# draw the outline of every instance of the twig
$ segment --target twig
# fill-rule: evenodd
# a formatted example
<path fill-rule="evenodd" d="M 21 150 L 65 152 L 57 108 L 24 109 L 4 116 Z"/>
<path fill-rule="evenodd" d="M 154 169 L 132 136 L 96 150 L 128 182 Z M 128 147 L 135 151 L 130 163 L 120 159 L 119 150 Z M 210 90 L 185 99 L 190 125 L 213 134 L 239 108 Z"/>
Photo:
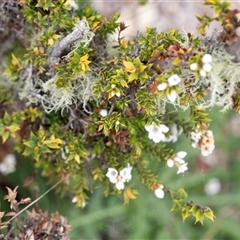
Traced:
<path fill-rule="evenodd" d="M 87 32 L 89 31 L 89 27 L 87 22 L 84 20 L 80 20 L 78 24 L 76 26 L 73 32 L 72 32 L 62 39 L 54 48 L 51 54 L 50 55 L 49 60 L 60 57 L 60 56 L 65 49 L 71 44 L 75 42 L 76 40 L 83 39 L 85 34 L 85 32 Z"/>
<path fill-rule="evenodd" d="M 24 208 L 9 220 L 7 223 L 10 223 L 12 221 L 23 212 L 29 208 L 29 207 L 33 205 L 37 202 L 43 197 L 47 194 L 53 189 L 58 186 L 61 182 L 63 182 L 64 179 L 62 179 L 54 185 L 43 194 L 39 197 L 36 199 L 31 203 Z"/>

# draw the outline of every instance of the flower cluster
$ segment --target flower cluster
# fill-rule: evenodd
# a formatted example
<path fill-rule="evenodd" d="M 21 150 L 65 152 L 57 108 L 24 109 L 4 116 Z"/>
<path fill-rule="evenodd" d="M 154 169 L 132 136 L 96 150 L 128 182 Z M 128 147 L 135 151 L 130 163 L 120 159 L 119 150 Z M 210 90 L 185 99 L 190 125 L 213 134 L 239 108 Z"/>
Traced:
<path fill-rule="evenodd" d="M 184 173 L 187 169 L 188 171 L 187 163 L 182 159 L 188 154 L 184 151 L 181 151 L 177 153 L 174 157 L 167 160 L 167 164 L 170 168 L 174 166 L 175 164 L 178 168 L 177 174 Z"/>
<path fill-rule="evenodd" d="M 212 56 L 209 54 L 204 54 L 202 58 L 201 68 L 199 72 L 202 77 L 206 77 L 207 73 L 209 73 L 212 69 L 212 64 L 211 66 L 212 60 Z M 195 71 L 199 69 L 199 64 L 197 63 L 193 63 L 190 65 L 190 69 L 193 71 Z"/>
<path fill-rule="evenodd" d="M 168 83 L 164 82 L 165 83 L 160 83 L 157 88 L 158 88 L 159 91 L 168 90 L 166 91 L 167 93 L 167 98 L 168 98 L 170 102 L 175 102 L 176 99 L 178 95 L 176 90 L 175 90 L 174 86 L 178 85 L 181 81 L 181 78 L 176 74 L 173 75 L 168 78 Z"/>
<path fill-rule="evenodd" d="M 125 168 L 118 172 L 115 168 L 108 168 L 108 171 L 106 175 L 109 179 L 112 184 L 113 182 L 118 190 L 123 190 L 124 188 L 124 183 L 130 181 L 132 177 L 131 172 L 132 168 L 129 163 L 128 163 L 126 168 Z"/>
<path fill-rule="evenodd" d="M 201 149 L 201 152 L 203 156 L 207 156 L 211 154 L 213 151 L 215 147 L 214 142 L 214 137 L 212 131 L 208 130 L 204 132 L 203 133 L 197 130 L 195 132 L 191 132 L 192 146 L 192 147 Z"/>

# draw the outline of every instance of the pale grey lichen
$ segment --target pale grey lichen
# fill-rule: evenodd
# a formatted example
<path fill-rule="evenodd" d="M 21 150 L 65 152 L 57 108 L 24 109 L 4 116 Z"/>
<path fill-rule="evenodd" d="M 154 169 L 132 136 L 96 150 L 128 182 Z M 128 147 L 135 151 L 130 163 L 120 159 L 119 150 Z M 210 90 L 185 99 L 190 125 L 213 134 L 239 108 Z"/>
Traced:
<path fill-rule="evenodd" d="M 58 87 L 57 84 L 58 77 L 57 75 L 45 82 L 42 82 L 41 86 L 44 93 L 41 102 L 45 112 L 49 113 L 53 111 L 57 111 L 59 110 L 63 111 L 66 109 L 70 109 L 71 106 L 78 104 L 80 101 L 84 110 L 89 113 L 89 112 L 86 108 L 88 101 L 93 98 L 93 90 L 92 88 L 96 78 L 94 76 L 92 73 L 87 73 L 83 75 L 80 74 L 74 78 L 76 79 L 70 81 L 68 86 Z"/>
<path fill-rule="evenodd" d="M 210 108 L 214 106 L 218 106 L 222 107 L 222 111 L 232 108 L 233 104 L 233 97 L 239 89 L 237 85 L 240 81 L 240 63 L 234 62 L 235 57 L 231 55 L 227 52 L 223 46 L 220 46 L 213 50 L 212 54 L 213 58 L 212 65 L 212 71 L 209 73 L 208 78 L 205 78 L 206 84 L 210 85 L 209 86 L 209 98 L 205 104 L 201 105 L 206 108 Z"/>
<path fill-rule="evenodd" d="M 80 20 L 75 26 L 74 30 L 69 34 L 62 39 L 59 43 L 55 45 L 49 57 L 49 61 L 51 61 L 55 58 L 61 57 L 60 56 L 64 50 L 72 44 L 75 43 L 74 51 L 73 49 L 67 56 L 71 56 L 69 55 L 76 50 L 79 47 L 80 43 L 84 43 L 84 46 L 91 42 L 92 38 L 94 37 L 94 33 L 91 31 L 87 21 L 83 19 L 84 20 Z"/>

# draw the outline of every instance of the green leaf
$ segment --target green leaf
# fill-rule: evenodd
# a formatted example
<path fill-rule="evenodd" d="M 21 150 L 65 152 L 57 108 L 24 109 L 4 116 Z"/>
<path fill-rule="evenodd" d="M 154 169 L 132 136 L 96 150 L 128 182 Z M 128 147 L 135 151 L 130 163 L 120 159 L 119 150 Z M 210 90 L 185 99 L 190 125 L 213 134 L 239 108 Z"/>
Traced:
<path fill-rule="evenodd" d="M 125 67 L 127 72 L 131 72 L 132 73 L 136 71 L 136 69 L 132 62 L 124 61 L 123 60 L 123 64 Z"/>
<path fill-rule="evenodd" d="M 201 222 L 202 226 L 203 224 L 203 222 L 204 216 L 201 210 L 198 210 L 195 217 L 196 218 L 195 225 L 197 222 Z"/>
<path fill-rule="evenodd" d="M 192 215 L 188 208 L 182 208 L 182 216 L 184 222 L 185 220 L 185 219 Z"/>
<path fill-rule="evenodd" d="M 50 148 L 55 149 L 59 149 L 60 148 L 59 144 L 56 140 L 56 139 L 52 140 L 47 140 L 43 141 L 43 144 Z"/>
<path fill-rule="evenodd" d="M 215 218 L 214 214 L 212 210 L 207 210 L 209 211 L 204 212 L 204 216 L 205 216 L 214 222 L 214 218 Z"/>
<path fill-rule="evenodd" d="M 9 137 L 10 134 L 9 131 L 4 131 L 4 133 L 2 135 L 2 143 L 6 143 L 5 142 Z"/>
<path fill-rule="evenodd" d="M 78 153 L 75 153 L 74 156 L 75 161 L 79 164 L 80 164 L 80 157 Z"/>
<path fill-rule="evenodd" d="M 26 140 L 23 144 L 28 147 L 31 148 L 33 148 L 37 145 L 35 141 L 31 140 L 27 141 Z"/>

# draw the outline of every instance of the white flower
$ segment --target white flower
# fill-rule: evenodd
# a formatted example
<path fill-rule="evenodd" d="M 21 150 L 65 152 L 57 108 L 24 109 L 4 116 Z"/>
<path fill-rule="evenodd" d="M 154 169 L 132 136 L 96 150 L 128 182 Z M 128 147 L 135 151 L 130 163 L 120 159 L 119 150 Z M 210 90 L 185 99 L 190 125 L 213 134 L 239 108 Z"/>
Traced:
<path fill-rule="evenodd" d="M 202 133 L 199 131 L 193 131 L 195 132 L 191 132 L 191 139 L 196 142 L 199 142 L 202 136 Z"/>
<path fill-rule="evenodd" d="M 102 117 L 106 117 L 108 115 L 108 111 L 105 109 L 101 109 L 99 112 L 99 113 Z"/>
<path fill-rule="evenodd" d="M 189 163 L 182 163 L 184 164 L 179 164 L 179 168 L 178 169 L 177 174 L 183 173 L 187 170 L 188 170 L 187 164 Z"/>
<path fill-rule="evenodd" d="M 193 71 L 196 71 L 198 68 L 198 64 L 197 63 L 193 63 L 190 65 L 190 69 Z"/>
<path fill-rule="evenodd" d="M 120 92 L 116 92 L 115 96 L 116 95 L 118 97 L 122 96 L 121 95 L 121 93 Z"/>
<path fill-rule="evenodd" d="M 168 98 L 170 102 L 175 102 L 176 99 L 178 95 L 176 91 L 175 90 L 171 90 L 169 94 L 167 95 L 167 99 Z"/>
<path fill-rule="evenodd" d="M 78 196 L 77 198 L 76 196 L 72 198 L 72 203 L 76 203 L 78 200 Z"/>
<path fill-rule="evenodd" d="M 200 71 L 200 75 L 203 77 L 206 77 L 206 70 L 205 72 L 202 68 Z"/>
<path fill-rule="evenodd" d="M 5 175 L 11 173 L 15 171 L 16 162 L 16 158 L 14 154 L 7 154 L 4 158 L 2 162 L 0 164 L 0 172 L 1 172 Z"/>
<path fill-rule="evenodd" d="M 108 168 L 108 171 L 106 175 L 109 179 L 112 184 L 113 182 L 118 190 L 123 190 L 124 188 L 124 183 L 130 181 L 132 177 L 131 172 L 132 168 L 129 163 L 128 163 L 127 167 L 123 169 L 118 173 L 118 171 L 114 168 Z"/>
<path fill-rule="evenodd" d="M 156 197 L 161 199 L 164 198 L 164 191 L 163 190 L 164 186 L 162 185 L 161 185 L 156 189 L 155 189 L 154 193 L 156 196 Z"/>
<path fill-rule="evenodd" d="M 202 61 L 204 64 L 208 64 L 212 62 L 212 56 L 210 54 L 206 54 L 202 57 Z"/>
<path fill-rule="evenodd" d="M 172 89 L 171 88 L 172 86 L 176 86 L 177 85 L 181 82 L 181 78 L 176 74 L 173 75 L 168 78 L 168 84 L 164 82 L 165 83 L 160 83 L 157 88 L 158 88 L 159 92 L 160 91 L 166 90 L 169 86 L 170 88 L 170 91 L 168 91 L 167 98 L 168 98 L 170 102 L 175 102 L 176 99 L 178 95 L 176 90 Z"/>
<path fill-rule="evenodd" d="M 168 78 L 168 82 L 170 86 L 174 86 L 179 84 L 181 82 L 181 78 L 176 74 L 172 75 L 172 76 Z"/>
<path fill-rule="evenodd" d="M 161 124 L 158 126 L 156 126 L 156 125 L 152 123 L 151 125 L 147 126 L 145 126 L 146 131 L 148 131 L 148 138 L 152 140 L 156 143 L 158 143 L 163 140 L 165 139 L 165 134 L 163 134 L 169 131 L 169 129 L 166 125 L 162 124 Z"/>
<path fill-rule="evenodd" d="M 206 64 L 203 64 L 202 69 L 203 70 L 206 72 L 210 72 L 212 69 L 212 65 L 208 63 L 204 63 Z"/>
<path fill-rule="evenodd" d="M 158 88 L 159 91 L 165 90 L 168 86 L 168 84 L 164 82 L 164 83 L 159 84 L 157 88 Z"/>
<path fill-rule="evenodd" d="M 132 168 L 129 163 L 128 163 L 127 167 L 121 170 L 120 172 L 120 176 L 124 178 L 126 181 L 127 182 L 129 182 L 130 181 L 132 177 L 131 172 Z"/>
<path fill-rule="evenodd" d="M 106 175 L 109 179 L 111 183 L 116 183 L 117 182 L 118 172 L 115 168 L 108 168 L 108 171 Z"/>
<path fill-rule="evenodd" d="M 167 162 L 168 167 L 170 167 L 170 168 L 174 166 L 174 161 L 172 159 L 168 159 Z"/>
<path fill-rule="evenodd" d="M 177 174 L 182 173 L 184 173 L 187 169 L 188 171 L 187 163 L 182 159 L 188 154 L 184 151 L 181 151 L 177 153 L 172 159 L 168 159 L 167 162 L 168 167 L 170 167 L 170 168 L 174 166 L 174 163 L 178 168 Z"/>
<path fill-rule="evenodd" d="M 213 178 L 211 179 L 206 183 L 205 188 L 205 192 L 209 195 L 215 195 L 219 193 L 221 189 L 221 183 L 219 179 L 217 178 Z"/>
<path fill-rule="evenodd" d="M 165 141 L 163 142 L 173 142 L 173 143 L 177 141 L 178 140 L 178 136 L 182 133 L 182 128 L 180 128 L 180 131 L 178 131 L 177 126 L 174 122 L 173 126 L 172 124 L 170 128 L 171 135 L 163 140 Z"/>
<path fill-rule="evenodd" d="M 67 4 L 69 4 L 73 9 L 77 10 L 78 8 L 78 7 L 77 3 L 73 0 L 68 0 L 64 3 Z"/>
<path fill-rule="evenodd" d="M 211 154 L 215 148 L 215 146 L 216 145 L 212 144 L 206 147 L 201 149 L 201 153 L 203 156 L 207 156 Z"/>

